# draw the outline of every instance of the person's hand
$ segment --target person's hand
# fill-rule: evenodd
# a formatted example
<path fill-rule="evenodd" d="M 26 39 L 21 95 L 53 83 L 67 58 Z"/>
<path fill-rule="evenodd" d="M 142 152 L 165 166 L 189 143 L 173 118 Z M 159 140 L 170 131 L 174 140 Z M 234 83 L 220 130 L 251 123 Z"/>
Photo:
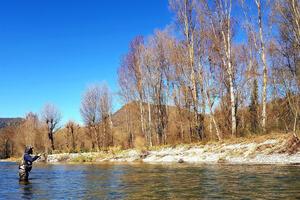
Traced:
<path fill-rule="evenodd" d="M 38 157 L 41 157 L 41 154 L 37 154 Z"/>

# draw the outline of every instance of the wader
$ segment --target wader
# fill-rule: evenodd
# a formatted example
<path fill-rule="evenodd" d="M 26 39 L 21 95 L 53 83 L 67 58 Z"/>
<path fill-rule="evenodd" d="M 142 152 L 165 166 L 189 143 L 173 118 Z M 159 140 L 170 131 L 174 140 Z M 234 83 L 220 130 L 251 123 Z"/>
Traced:
<path fill-rule="evenodd" d="M 32 168 L 32 164 L 31 162 L 27 162 L 23 159 L 20 165 L 19 166 L 19 181 L 26 181 L 26 182 L 28 181 L 29 173 L 30 172 Z"/>

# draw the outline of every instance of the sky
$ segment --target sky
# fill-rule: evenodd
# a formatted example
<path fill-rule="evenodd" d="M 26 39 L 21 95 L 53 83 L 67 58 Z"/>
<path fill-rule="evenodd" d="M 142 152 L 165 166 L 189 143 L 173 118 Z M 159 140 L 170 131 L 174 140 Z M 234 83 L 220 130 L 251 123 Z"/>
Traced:
<path fill-rule="evenodd" d="M 140 35 L 146 36 L 152 34 L 155 29 L 163 28 L 172 21 L 172 14 L 169 9 L 167 0 L 72 0 L 10 0 L 1 2 L 0 9 L 0 117 L 24 117 L 26 113 L 31 112 L 40 113 L 45 103 L 51 103 L 57 106 L 62 114 L 63 123 L 70 119 L 82 124 L 79 110 L 82 95 L 87 87 L 92 84 L 105 82 L 115 94 L 118 90 L 117 71 L 121 57 L 127 52 L 129 43 L 135 36 Z M 114 110 L 118 109 L 121 105 L 115 99 Z"/>

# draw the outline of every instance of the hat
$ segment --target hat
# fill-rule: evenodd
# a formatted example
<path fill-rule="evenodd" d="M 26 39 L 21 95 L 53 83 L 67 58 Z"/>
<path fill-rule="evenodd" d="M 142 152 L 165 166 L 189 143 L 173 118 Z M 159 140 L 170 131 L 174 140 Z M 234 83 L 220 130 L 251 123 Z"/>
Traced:
<path fill-rule="evenodd" d="M 33 152 L 33 148 L 30 144 L 29 146 L 26 146 L 25 151 L 25 153 L 30 154 L 34 153 Z"/>

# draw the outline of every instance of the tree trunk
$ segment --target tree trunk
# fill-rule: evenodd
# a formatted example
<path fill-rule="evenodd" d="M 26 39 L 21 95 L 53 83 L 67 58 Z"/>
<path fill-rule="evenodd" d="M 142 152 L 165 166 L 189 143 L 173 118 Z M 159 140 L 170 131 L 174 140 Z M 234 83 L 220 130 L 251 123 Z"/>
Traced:
<path fill-rule="evenodd" d="M 94 127 L 94 133 L 96 141 L 97 149 L 95 150 L 100 151 L 100 145 L 101 147 L 100 143 L 99 134 L 99 130 L 98 129 L 100 128 Z"/>
<path fill-rule="evenodd" d="M 108 118 L 109 122 L 109 128 L 110 134 L 111 140 L 110 138 L 111 141 L 110 142 L 113 147 L 114 145 L 114 139 L 113 124 L 112 119 L 112 115 L 110 112 L 109 116 L 109 120 Z"/>
<path fill-rule="evenodd" d="M 228 66 L 230 70 L 228 71 L 230 71 L 229 76 L 230 92 L 231 111 L 231 118 L 232 128 L 231 126 L 232 130 L 232 136 L 236 136 L 236 126 L 237 128 L 236 121 L 236 109 L 234 90 L 233 84 L 233 80 L 232 75 L 233 77 L 232 71 L 231 64 L 229 61 L 228 65 L 230 66 Z"/>
<path fill-rule="evenodd" d="M 227 31 L 227 38 L 225 35 L 224 31 L 222 31 L 223 39 L 223 40 L 225 47 L 226 59 L 223 59 L 224 67 L 225 65 L 227 69 L 226 70 L 228 75 L 229 87 L 230 99 L 231 117 L 231 130 L 232 136 L 236 136 L 236 107 L 234 89 L 234 82 L 233 84 L 234 79 L 233 68 L 232 69 L 231 59 L 230 32 L 230 25 Z"/>
<path fill-rule="evenodd" d="M 140 115 L 141 129 L 143 136 L 148 137 L 145 135 L 144 120 L 144 112 L 143 103 L 141 99 L 139 102 L 140 111 Z"/>
<path fill-rule="evenodd" d="M 51 147 L 52 151 L 55 150 L 54 143 L 53 134 L 50 130 L 49 133 L 48 133 L 51 144 Z"/>
<path fill-rule="evenodd" d="M 125 109 L 125 113 L 127 128 L 127 132 L 129 137 L 128 139 L 129 147 L 133 148 L 133 135 L 131 129 L 131 121 L 130 112 L 128 108 L 128 105 Z"/>
<path fill-rule="evenodd" d="M 299 46 L 300 42 L 300 23 L 299 25 L 300 18 L 299 3 L 297 4 L 295 0 L 291 0 L 292 14 L 292 15 L 294 19 L 295 26 L 294 31 L 295 38 Z"/>
<path fill-rule="evenodd" d="M 262 131 L 265 132 L 266 132 L 266 122 L 267 118 L 266 113 L 266 103 L 267 78 L 267 65 L 266 60 L 264 43 L 263 34 L 262 20 L 261 7 L 261 1 L 259 0 L 255 0 L 257 6 L 258 12 L 258 23 L 259 27 L 260 45 L 260 51 L 261 58 L 263 65 L 263 80 L 262 99 Z"/>
<path fill-rule="evenodd" d="M 74 131 L 72 131 L 72 137 L 71 135 L 72 139 L 72 147 L 73 151 L 76 149 L 76 145 L 75 140 Z"/>
<path fill-rule="evenodd" d="M 148 101 L 148 125 L 149 123 L 148 127 L 149 125 L 148 130 L 148 141 L 149 139 L 148 143 L 149 141 L 149 146 L 152 147 L 152 134 L 151 123 L 152 125 L 151 116 L 151 110 L 150 101 Z"/>
<path fill-rule="evenodd" d="M 226 30 L 223 27 L 221 30 L 224 46 L 223 46 L 225 53 L 225 59 L 223 56 L 222 61 L 227 72 L 229 84 L 230 101 L 231 113 L 231 132 L 232 136 L 236 137 L 236 131 L 237 127 L 236 120 L 236 107 L 234 89 L 234 73 L 231 61 L 232 60 L 231 55 L 231 0 L 229 2 L 228 8 L 225 9 L 225 13 L 223 17 L 225 18 L 227 23 Z M 222 2 L 219 2 L 219 3 L 222 8 Z"/>
<path fill-rule="evenodd" d="M 216 134 L 219 141 L 220 140 L 222 139 L 220 133 L 217 123 L 213 114 L 212 107 L 212 106 L 209 95 L 208 90 L 206 93 L 208 104 L 209 104 L 210 116 L 214 124 L 216 130 Z"/>
<path fill-rule="evenodd" d="M 298 110 L 296 110 L 296 113 L 294 119 L 293 132 L 294 136 L 297 137 L 298 137 L 296 132 L 297 128 L 297 122 L 298 114 Z"/>
<path fill-rule="evenodd" d="M 191 27 L 191 23 L 193 23 L 191 18 L 192 14 L 192 3 L 187 0 L 185 0 L 184 3 L 184 31 L 186 43 L 188 50 L 189 60 L 188 65 L 190 72 L 191 89 L 192 101 L 193 116 L 192 121 L 192 126 L 190 130 L 190 131 L 194 132 L 195 130 L 197 131 L 198 122 L 197 117 L 198 119 L 198 102 L 197 85 L 195 72 L 195 68 L 194 63 L 195 65 L 194 58 L 195 54 L 194 43 L 194 27 Z M 194 133 L 190 133 L 191 135 Z M 191 139 L 192 141 L 192 136 Z"/>

